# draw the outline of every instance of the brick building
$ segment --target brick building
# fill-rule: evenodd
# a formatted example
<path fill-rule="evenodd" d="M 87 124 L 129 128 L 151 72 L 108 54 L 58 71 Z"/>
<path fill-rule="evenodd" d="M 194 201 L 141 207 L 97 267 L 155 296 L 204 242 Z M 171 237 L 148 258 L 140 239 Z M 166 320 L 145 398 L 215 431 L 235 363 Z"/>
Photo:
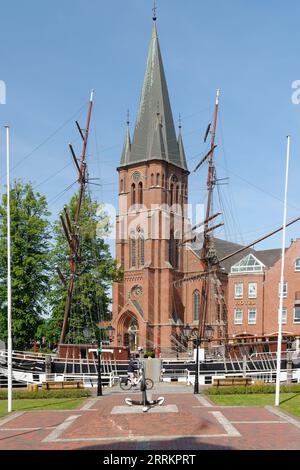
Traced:
<path fill-rule="evenodd" d="M 281 249 L 259 251 L 251 250 L 237 262 L 231 266 L 228 275 L 228 331 L 231 336 L 277 336 L 280 286 Z M 300 239 L 295 239 L 286 250 L 285 261 L 285 271 L 284 296 L 282 329 L 285 336 L 300 336 Z"/>
<path fill-rule="evenodd" d="M 114 339 L 115 346 L 128 346 L 132 349 L 142 346 L 146 349 L 154 349 L 159 353 L 166 352 L 180 344 L 183 325 L 189 324 L 196 329 L 199 323 L 202 280 L 198 278 L 189 282 L 181 282 L 185 278 L 201 273 L 204 267 L 201 260 L 201 247 L 182 244 L 190 227 L 187 215 L 188 193 L 188 172 L 181 130 L 176 135 L 156 27 L 154 21 L 139 109 L 132 141 L 128 127 L 120 163 L 118 168 L 119 182 L 119 211 L 116 222 L 116 257 L 124 272 L 123 281 L 113 285 L 113 300 L 112 323 L 116 332 Z M 278 308 L 278 282 L 280 266 L 280 250 L 257 251 L 249 249 L 221 264 L 216 276 L 211 278 L 207 324 L 212 326 L 215 339 L 230 336 L 276 334 L 276 316 Z M 285 328 L 289 333 L 300 333 L 300 299 L 300 294 L 297 290 L 300 274 L 300 240 L 296 240 L 287 251 L 287 278 L 288 294 L 286 299 L 287 317 Z M 212 238 L 213 247 L 219 259 L 234 252 L 240 246 L 223 240 Z"/>

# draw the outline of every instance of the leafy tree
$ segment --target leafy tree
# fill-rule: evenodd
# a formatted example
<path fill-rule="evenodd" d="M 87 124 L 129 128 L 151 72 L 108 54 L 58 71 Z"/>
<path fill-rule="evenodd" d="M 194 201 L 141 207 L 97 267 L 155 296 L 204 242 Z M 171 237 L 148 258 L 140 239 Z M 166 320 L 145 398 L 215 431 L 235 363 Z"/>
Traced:
<path fill-rule="evenodd" d="M 49 280 L 48 271 L 49 267 L 50 233 L 50 225 L 48 219 L 49 214 L 45 197 L 33 191 L 31 183 L 24 184 L 20 181 L 14 181 L 11 190 L 11 243 L 12 263 L 11 267 L 12 281 L 12 335 L 14 339 L 13 345 L 15 349 L 23 349 L 30 346 L 32 340 L 36 338 L 36 330 L 42 323 L 47 306 L 45 301 L 46 295 L 49 290 Z M 6 195 L 4 195 L 0 204 L 0 339 L 7 341 L 7 228 Z"/>
<path fill-rule="evenodd" d="M 102 206 L 87 194 L 82 203 L 79 222 L 80 248 L 71 312 L 69 322 L 69 330 L 66 341 L 73 343 L 81 343 L 96 337 L 99 320 L 109 319 L 109 307 L 110 301 L 109 290 L 112 282 L 120 279 L 121 274 L 116 265 L 116 261 L 112 258 L 108 246 L 102 238 L 108 232 L 110 228 L 107 216 Z M 69 262 L 70 250 L 60 222 L 58 220 L 54 226 L 54 232 L 55 244 L 52 259 L 53 274 L 51 284 L 50 298 L 51 316 L 45 329 L 47 340 L 53 344 L 58 343 L 62 327 L 67 289 L 56 272 L 55 267 L 57 265 L 69 283 Z M 71 220 L 73 222 L 78 198 L 76 194 L 67 205 Z M 88 339 L 83 335 L 85 327 L 89 328 L 90 334 Z"/>

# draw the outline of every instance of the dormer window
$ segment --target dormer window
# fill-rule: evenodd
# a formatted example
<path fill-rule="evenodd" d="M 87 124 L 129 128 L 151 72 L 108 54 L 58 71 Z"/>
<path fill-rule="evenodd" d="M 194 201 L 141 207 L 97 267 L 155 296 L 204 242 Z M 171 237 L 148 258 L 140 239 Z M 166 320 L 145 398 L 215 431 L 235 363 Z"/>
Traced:
<path fill-rule="evenodd" d="M 231 272 L 232 274 L 237 273 L 253 273 L 262 272 L 264 267 L 265 267 L 253 254 L 249 254 L 240 261 L 231 267 Z"/>

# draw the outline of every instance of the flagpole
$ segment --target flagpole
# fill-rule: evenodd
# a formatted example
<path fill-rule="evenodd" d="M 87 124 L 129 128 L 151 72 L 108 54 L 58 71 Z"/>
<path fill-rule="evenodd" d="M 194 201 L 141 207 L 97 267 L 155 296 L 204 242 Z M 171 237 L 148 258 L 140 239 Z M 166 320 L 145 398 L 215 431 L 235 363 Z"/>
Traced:
<path fill-rule="evenodd" d="M 283 224 L 282 247 L 281 267 L 280 290 L 280 302 L 278 316 L 278 330 L 277 353 L 277 362 L 276 383 L 275 402 L 275 406 L 279 406 L 280 400 L 280 384 L 281 362 L 282 333 L 282 320 L 283 300 L 284 278 L 285 251 L 286 235 L 287 211 L 287 203 L 288 181 L 289 168 L 290 150 L 290 136 L 287 136 L 287 144 L 286 167 L 285 185 L 284 206 Z"/>
<path fill-rule="evenodd" d="M 12 339 L 11 316 L 11 235 L 10 226 L 11 222 L 10 213 L 10 130 L 9 126 L 5 126 L 6 130 L 6 155 L 7 177 L 7 310 L 8 348 L 7 364 L 8 366 L 8 413 L 12 412 Z"/>

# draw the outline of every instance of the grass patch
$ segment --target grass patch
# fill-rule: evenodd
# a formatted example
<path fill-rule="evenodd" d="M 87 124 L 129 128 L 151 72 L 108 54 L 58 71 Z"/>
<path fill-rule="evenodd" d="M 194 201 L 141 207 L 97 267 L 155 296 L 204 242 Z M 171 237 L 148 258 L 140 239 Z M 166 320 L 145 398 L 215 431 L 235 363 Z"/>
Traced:
<path fill-rule="evenodd" d="M 274 394 L 276 386 L 272 384 L 259 384 L 261 385 L 238 386 L 231 386 L 211 387 L 204 391 L 208 395 L 240 395 L 247 394 L 245 395 L 254 394 Z M 300 384 L 296 384 L 292 385 L 282 385 L 280 388 L 281 393 L 300 393 Z"/>
<path fill-rule="evenodd" d="M 275 401 L 275 394 L 267 393 L 255 393 L 248 394 L 242 393 L 244 394 L 220 394 L 210 395 L 210 399 L 217 405 L 224 406 L 259 406 L 274 405 Z M 280 407 L 284 410 L 295 416 L 300 417 L 300 393 L 281 393 L 280 398 Z"/>
<path fill-rule="evenodd" d="M 91 395 L 91 391 L 87 389 L 81 389 L 67 390 L 69 389 L 61 390 L 39 390 L 36 392 L 30 392 L 26 390 L 13 389 L 13 399 L 17 400 L 28 399 L 52 399 L 50 398 L 58 399 L 62 399 L 69 398 L 67 399 L 86 398 Z M 0 404 L 2 400 L 7 400 L 7 389 L 0 389 Z"/>
<path fill-rule="evenodd" d="M 13 411 L 22 411 L 55 410 L 71 410 L 77 408 L 84 402 L 85 398 L 83 397 L 81 398 L 57 398 L 29 399 L 25 399 L 27 398 L 13 400 Z M 7 400 L 0 400 L 0 417 L 7 415 Z"/>

